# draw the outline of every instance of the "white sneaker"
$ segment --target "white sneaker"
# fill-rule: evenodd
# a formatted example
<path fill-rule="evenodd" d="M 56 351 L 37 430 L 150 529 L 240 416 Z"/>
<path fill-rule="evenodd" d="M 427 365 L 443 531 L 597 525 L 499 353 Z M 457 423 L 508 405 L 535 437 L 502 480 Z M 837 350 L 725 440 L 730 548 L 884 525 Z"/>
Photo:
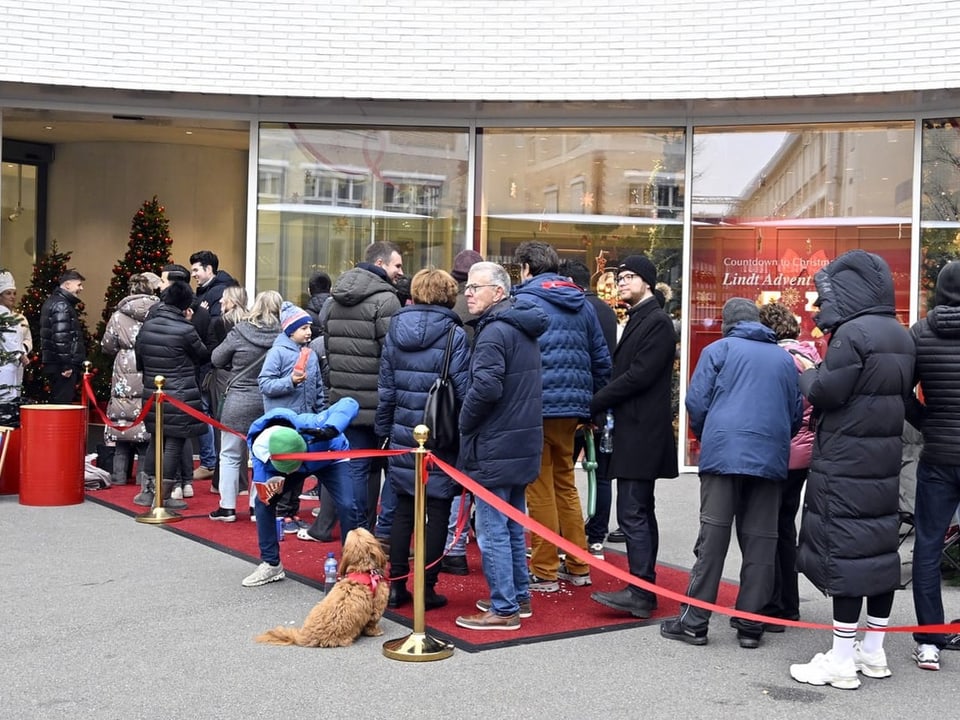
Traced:
<path fill-rule="evenodd" d="M 875 678 L 883 678 L 890 677 L 892 673 L 887 665 L 887 661 L 884 649 L 880 648 L 877 652 L 870 654 L 863 652 L 861 641 L 855 641 L 854 646 L 855 650 L 854 661 L 857 671 L 868 677 Z"/>
<path fill-rule="evenodd" d="M 912 654 L 912 658 L 916 663 L 919 668 L 927 670 L 936 671 L 940 670 L 939 650 L 936 645 L 924 644 L 919 644 Z"/>
<path fill-rule="evenodd" d="M 170 499 L 178 500 L 182 500 L 184 497 L 184 493 L 182 488 L 180 485 L 176 485 L 171 492 Z"/>
<path fill-rule="evenodd" d="M 242 581 L 243 587 L 256 587 L 284 579 L 285 573 L 282 564 L 275 566 L 270 565 L 266 563 L 261 563 L 253 572 Z"/>
<path fill-rule="evenodd" d="M 589 545 L 589 551 L 591 555 L 597 558 L 602 559 L 604 558 L 604 547 L 603 543 L 593 543 Z"/>
<path fill-rule="evenodd" d="M 834 659 L 832 651 L 816 654 L 810 662 L 805 664 L 795 664 L 790 666 L 790 674 L 793 679 L 799 682 L 818 686 L 827 685 L 841 689 L 858 689 L 861 683 L 857 675 L 857 668 L 852 658 L 844 662 L 839 662 Z"/>
<path fill-rule="evenodd" d="M 194 497 L 194 490 L 192 484 L 186 482 L 182 487 L 182 498 L 190 498 Z"/>

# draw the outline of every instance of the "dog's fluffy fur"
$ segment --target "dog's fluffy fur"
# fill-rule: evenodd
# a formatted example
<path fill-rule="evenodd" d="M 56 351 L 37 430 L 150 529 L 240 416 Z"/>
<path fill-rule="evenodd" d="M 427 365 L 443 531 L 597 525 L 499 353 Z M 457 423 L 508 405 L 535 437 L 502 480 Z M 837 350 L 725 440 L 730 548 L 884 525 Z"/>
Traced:
<path fill-rule="evenodd" d="M 384 575 L 386 558 L 378 540 L 367 530 L 360 528 L 348 532 L 339 567 L 340 579 L 329 593 L 309 613 L 302 628 L 279 626 L 256 637 L 257 642 L 278 645 L 295 645 L 307 647 L 343 647 L 351 645 L 359 635 L 379 636 L 384 633 L 378 624 L 388 603 L 389 584 Z M 375 591 L 371 592 L 370 586 L 350 579 L 349 573 L 372 573 L 380 575 Z"/>

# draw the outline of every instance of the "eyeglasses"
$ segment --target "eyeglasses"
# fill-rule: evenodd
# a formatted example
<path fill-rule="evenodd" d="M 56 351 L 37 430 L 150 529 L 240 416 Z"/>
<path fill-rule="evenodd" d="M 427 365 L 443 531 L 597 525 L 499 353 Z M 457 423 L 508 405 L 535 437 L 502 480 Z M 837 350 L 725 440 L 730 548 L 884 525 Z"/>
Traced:
<path fill-rule="evenodd" d="M 464 293 L 475 294 L 477 290 L 481 288 L 494 287 L 500 287 L 495 284 L 469 284 L 464 287 Z"/>
<path fill-rule="evenodd" d="M 629 272 L 618 275 L 617 280 L 618 284 L 624 283 L 628 283 L 634 279 L 639 277 L 639 275 L 635 273 Z"/>

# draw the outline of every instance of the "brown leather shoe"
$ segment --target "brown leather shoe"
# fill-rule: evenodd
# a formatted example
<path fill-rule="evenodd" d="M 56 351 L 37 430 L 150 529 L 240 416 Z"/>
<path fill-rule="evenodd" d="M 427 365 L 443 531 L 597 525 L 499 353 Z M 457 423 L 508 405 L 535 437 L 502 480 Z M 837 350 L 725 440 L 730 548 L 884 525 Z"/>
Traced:
<path fill-rule="evenodd" d="M 509 616 L 500 616 L 490 611 L 469 616 L 460 616 L 456 618 L 456 625 L 467 629 L 484 630 L 518 630 L 520 627 L 520 621 L 519 614 L 515 613 Z"/>
<path fill-rule="evenodd" d="M 204 480 L 212 478 L 214 474 L 214 469 L 203 466 L 199 466 L 194 470 L 193 475 L 193 480 Z"/>

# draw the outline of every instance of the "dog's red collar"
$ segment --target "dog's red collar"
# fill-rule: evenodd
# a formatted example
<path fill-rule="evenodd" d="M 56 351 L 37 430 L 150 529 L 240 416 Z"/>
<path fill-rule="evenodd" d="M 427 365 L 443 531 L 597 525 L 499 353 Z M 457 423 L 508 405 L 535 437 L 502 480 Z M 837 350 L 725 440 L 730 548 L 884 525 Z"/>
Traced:
<path fill-rule="evenodd" d="M 372 594 L 375 593 L 377 586 L 383 579 L 383 573 L 379 570 L 373 570 L 365 573 L 352 572 L 347 575 L 349 580 L 368 586 Z"/>

